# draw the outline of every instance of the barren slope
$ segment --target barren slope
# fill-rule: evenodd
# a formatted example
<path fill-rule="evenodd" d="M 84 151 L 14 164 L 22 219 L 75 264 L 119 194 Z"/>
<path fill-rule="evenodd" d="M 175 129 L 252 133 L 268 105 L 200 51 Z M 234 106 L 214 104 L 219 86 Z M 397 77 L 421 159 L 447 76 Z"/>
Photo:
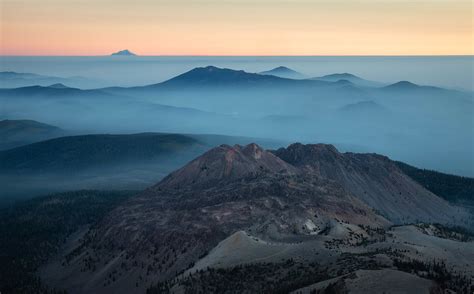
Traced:
<path fill-rule="evenodd" d="M 374 154 L 340 153 L 334 146 L 325 144 L 305 145 L 297 143 L 291 145 L 286 148 L 282 148 L 274 152 L 279 157 L 289 163 L 306 171 L 315 173 L 323 178 L 335 181 L 342 185 L 346 190 L 354 195 L 395 223 L 434 222 L 455 224 L 466 216 L 462 209 L 451 206 L 448 202 L 428 191 L 405 174 L 400 169 L 395 163 L 385 156 Z"/>

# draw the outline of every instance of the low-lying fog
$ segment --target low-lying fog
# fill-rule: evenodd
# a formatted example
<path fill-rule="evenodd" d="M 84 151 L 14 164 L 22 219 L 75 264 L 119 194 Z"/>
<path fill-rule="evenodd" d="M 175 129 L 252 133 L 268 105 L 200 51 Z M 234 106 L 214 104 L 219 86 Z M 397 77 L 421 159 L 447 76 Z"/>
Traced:
<path fill-rule="evenodd" d="M 54 56 L 34 57 L 13 57 L 1 56 L 0 71 L 9 71 L 33 73 L 52 76 L 69 77 L 80 77 L 98 80 L 97 87 L 116 86 L 129 86 L 146 85 L 161 82 L 196 67 L 212 65 L 255 72 L 265 71 L 283 65 L 302 73 L 310 78 L 335 73 L 351 73 L 369 79 L 389 83 L 405 80 L 424 85 L 434 85 L 451 88 L 474 89 L 473 72 L 473 56 L 365 56 L 308 56 L 294 57 L 276 56 L 272 57 L 256 56 L 241 57 L 189 56 L 164 57 L 152 56 L 122 57 L 103 56 L 91 57 L 58 57 Z"/>
<path fill-rule="evenodd" d="M 163 132 L 185 134 L 216 134 L 270 139 L 282 145 L 297 141 L 307 143 L 329 143 L 337 145 L 341 151 L 376 152 L 418 167 L 472 177 L 474 173 L 474 103 L 472 92 L 419 86 L 409 83 L 401 83 L 386 87 L 389 82 L 376 87 L 368 87 L 356 80 L 328 81 L 298 81 L 268 78 L 215 68 L 202 68 L 164 83 L 148 87 L 83 90 L 65 87 L 33 87 L 0 91 L 0 119 L 31 119 L 67 130 L 68 134 Z M 324 71 L 364 73 L 362 78 L 385 82 L 395 78 L 430 84 L 467 88 L 466 78 L 471 79 L 458 62 L 464 58 L 446 58 L 439 59 L 421 58 L 412 60 L 415 64 L 409 63 L 410 58 L 358 58 L 335 60 L 331 58 L 314 58 L 307 64 L 303 58 L 290 59 L 292 64 L 306 74 L 319 75 Z M 42 59 L 31 65 L 8 58 L 2 66 L 21 71 L 39 70 L 46 60 L 52 62 L 52 72 L 40 71 L 49 74 L 73 75 L 72 70 L 77 70 L 76 74 L 94 78 L 110 73 L 110 79 L 121 84 L 147 84 L 164 79 L 171 74 L 183 74 L 183 69 L 210 61 L 204 58 L 158 59 L 147 58 L 115 60 L 109 58 L 89 59 L 84 64 L 73 58 L 67 62 L 60 58 Z M 97 167 L 72 178 L 59 173 L 37 172 L 16 180 L 8 173 L 2 174 L 3 189 L 14 191 L 19 186 L 32 188 L 22 190 L 20 194 L 56 191 L 61 185 L 54 184 L 54 189 L 46 183 L 65 183 L 61 189 L 100 188 L 140 189 L 156 182 L 167 173 L 180 166 L 193 157 L 179 158 L 167 167 L 137 164 L 113 169 L 109 166 Z M 236 69 L 265 70 L 285 59 L 245 59 L 234 58 L 222 59 L 217 58 L 215 63 L 225 63 Z M 421 64 L 431 63 L 424 71 L 449 63 L 448 69 L 441 74 L 446 79 L 441 83 L 439 71 L 421 74 Z M 207 147 L 224 143 L 241 142 L 237 140 L 217 141 L 205 142 Z M 116 75 L 128 68 L 132 72 L 121 79 Z M 393 64 L 381 72 L 381 64 Z M 126 78 L 130 78 L 129 83 L 117 82 Z M 89 73 L 85 67 L 93 63 Z M 142 69 L 141 74 L 135 75 L 137 69 Z M 472 65 L 472 58 L 466 58 Z"/>

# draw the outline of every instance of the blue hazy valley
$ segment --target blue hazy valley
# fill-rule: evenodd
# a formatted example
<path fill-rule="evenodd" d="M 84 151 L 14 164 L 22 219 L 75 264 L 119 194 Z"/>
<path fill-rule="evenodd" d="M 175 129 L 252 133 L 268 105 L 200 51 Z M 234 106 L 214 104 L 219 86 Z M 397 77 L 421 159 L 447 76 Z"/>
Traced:
<path fill-rule="evenodd" d="M 377 152 L 420 167 L 466 176 L 474 176 L 473 116 L 472 71 L 473 57 L 217 57 L 158 57 L 112 56 L 108 57 L 2 57 L 0 78 L 1 119 L 30 119 L 66 130 L 73 134 L 102 133 L 113 134 L 151 132 L 213 134 L 272 139 L 282 142 L 322 142 L 338 144 L 348 151 Z"/>
<path fill-rule="evenodd" d="M 11 293 L 291 293 L 393 293 L 469 293 L 473 292 L 474 260 L 474 101 L 472 85 L 473 57 L 142 57 L 123 49 L 107 57 L 1 57 L 0 72 L 0 262 L 0 292 Z"/>

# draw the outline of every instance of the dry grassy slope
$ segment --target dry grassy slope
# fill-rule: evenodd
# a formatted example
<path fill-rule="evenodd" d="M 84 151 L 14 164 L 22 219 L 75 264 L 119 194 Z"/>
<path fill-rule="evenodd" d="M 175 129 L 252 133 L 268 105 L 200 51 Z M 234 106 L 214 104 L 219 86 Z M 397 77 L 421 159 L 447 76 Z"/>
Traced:
<path fill-rule="evenodd" d="M 334 146 L 325 144 L 305 145 L 297 143 L 273 152 L 277 156 L 296 167 L 315 173 L 323 178 L 329 179 L 338 182 L 349 192 L 366 203 L 394 223 L 433 222 L 448 224 L 456 224 L 467 216 L 464 210 L 451 205 L 446 201 L 430 192 L 403 173 L 396 164 L 385 156 L 373 154 L 340 153 Z"/>

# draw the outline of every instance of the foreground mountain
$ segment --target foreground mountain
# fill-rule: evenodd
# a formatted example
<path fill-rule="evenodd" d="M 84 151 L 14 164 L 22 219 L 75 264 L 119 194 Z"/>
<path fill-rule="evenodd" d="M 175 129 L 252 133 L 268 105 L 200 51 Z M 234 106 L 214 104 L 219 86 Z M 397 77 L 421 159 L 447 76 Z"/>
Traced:
<path fill-rule="evenodd" d="M 297 79 L 301 79 L 305 78 L 305 75 L 289 68 L 284 66 L 280 66 L 273 69 L 267 71 L 263 71 L 258 74 L 267 75 L 271 75 L 280 77 L 284 78 Z"/>
<path fill-rule="evenodd" d="M 81 238 L 69 241 L 60 254 L 41 270 L 41 275 L 47 284 L 59 289 L 65 288 L 71 293 L 119 293 L 142 292 L 149 288 L 150 293 L 172 292 L 179 293 L 200 289 L 205 292 L 241 291 L 251 289 L 255 292 L 279 291 L 287 292 L 366 269 L 394 268 L 403 271 L 418 265 L 422 271 L 439 275 L 446 274 L 448 266 L 461 275 L 449 278 L 445 275 L 435 283 L 428 274 L 426 285 L 442 289 L 447 288 L 458 290 L 470 283 L 467 277 L 474 272 L 474 267 L 463 262 L 465 256 L 443 254 L 460 247 L 467 256 L 474 257 L 474 252 L 471 239 L 461 231 L 454 233 L 442 226 L 390 226 L 394 223 L 408 223 L 415 218 L 449 224 L 465 217 L 462 210 L 456 209 L 409 178 L 392 162 L 385 157 L 369 154 L 340 154 L 333 146 L 296 144 L 274 152 L 264 150 L 254 143 L 246 146 L 222 146 L 212 149 L 166 177 L 162 181 L 130 199 L 109 213 Z M 412 275 L 395 274 L 398 283 L 417 283 L 422 280 Z M 231 280 L 239 276 L 255 276 L 255 281 Z M 436 258 L 445 260 L 446 265 L 433 266 L 430 261 Z M 432 249 L 420 251 L 424 246 Z"/>
<path fill-rule="evenodd" d="M 67 132 L 57 127 L 32 120 L 2 120 L 0 123 L 0 151 L 3 150 L 44 140 L 65 135 Z"/>

